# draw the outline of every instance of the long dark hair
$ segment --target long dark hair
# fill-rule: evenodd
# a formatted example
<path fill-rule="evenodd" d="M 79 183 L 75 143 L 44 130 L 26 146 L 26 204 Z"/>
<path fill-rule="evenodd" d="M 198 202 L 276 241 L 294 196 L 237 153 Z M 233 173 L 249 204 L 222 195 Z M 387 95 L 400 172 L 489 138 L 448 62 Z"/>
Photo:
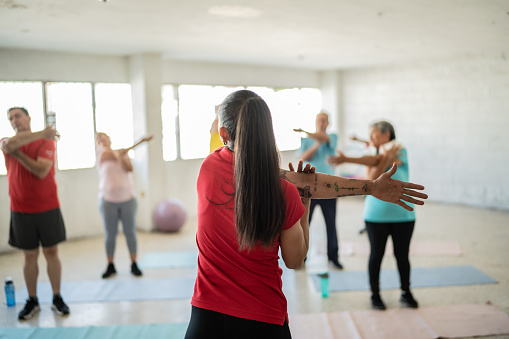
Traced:
<path fill-rule="evenodd" d="M 228 129 L 230 140 L 227 147 L 234 152 L 235 200 L 235 219 L 236 231 L 240 247 L 249 249 L 259 241 L 263 247 L 270 247 L 281 231 L 286 215 L 286 205 L 279 172 L 280 168 L 280 156 L 275 141 L 270 110 L 264 100 L 253 92 L 246 90 L 240 90 L 228 95 L 221 105 L 219 112 L 220 127 Z"/>

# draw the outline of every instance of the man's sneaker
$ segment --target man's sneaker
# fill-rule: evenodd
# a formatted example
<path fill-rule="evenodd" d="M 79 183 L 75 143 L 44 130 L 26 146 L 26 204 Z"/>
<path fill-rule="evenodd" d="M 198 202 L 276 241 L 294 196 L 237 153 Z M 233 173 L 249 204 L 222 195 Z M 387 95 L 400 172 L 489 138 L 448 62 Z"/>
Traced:
<path fill-rule="evenodd" d="M 53 298 L 52 310 L 59 315 L 64 316 L 62 315 L 67 315 L 71 312 L 69 308 L 65 303 L 62 298 L 59 294 L 55 294 Z"/>
<path fill-rule="evenodd" d="M 38 301 L 38 299 L 33 297 L 29 297 L 26 301 L 26 303 L 24 307 L 20 312 L 18 316 L 19 320 L 27 320 L 33 317 L 36 313 L 40 311 L 40 307 Z"/>
<path fill-rule="evenodd" d="M 136 276 L 142 276 L 142 272 L 141 271 L 138 267 L 136 262 L 133 262 L 131 266 L 131 273 Z"/>
<path fill-rule="evenodd" d="M 400 302 L 400 303 L 408 307 L 413 308 L 418 308 L 418 304 L 416 300 L 413 297 L 413 296 L 410 291 L 404 291 L 401 293 Z"/>
<path fill-rule="evenodd" d="M 103 274 L 102 277 L 103 279 L 106 278 L 110 277 L 111 275 L 116 273 L 116 271 L 115 267 L 113 263 L 109 263 L 106 270 Z"/>
<path fill-rule="evenodd" d="M 378 293 L 376 294 L 372 294 L 371 299 L 372 308 L 374 309 L 381 310 L 385 310 L 386 308 L 386 307 L 381 298 L 379 294 Z"/>

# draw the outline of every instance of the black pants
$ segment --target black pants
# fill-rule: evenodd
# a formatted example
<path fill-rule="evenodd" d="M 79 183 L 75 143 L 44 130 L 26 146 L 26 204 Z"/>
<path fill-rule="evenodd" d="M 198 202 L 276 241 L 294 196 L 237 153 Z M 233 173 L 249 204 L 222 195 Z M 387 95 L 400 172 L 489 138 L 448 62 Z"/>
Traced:
<path fill-rule="evenodd" d="M 325 219 L 327 234 L 327 252 L 329 260 L 338 260 L 338 252 L 339 248 L 338 243 L 336 227 L 336 209 L 337 199 L 311 199 L 309 211 L 309 223 L 311 224 L 312 217 L 315 206 L 318 205 L 320 206 Z"/>
<path fill-rule="evenodd" d="M 285 320 L 284 326 L 240 318 L 196 307 L 192 306 L 191 318 L 186 332 L 185 339 L 241 339 L 257 339 L 261 338 L 266 339 L 292 339 L 288 324 Z"/>
<path fill-rule="evenodd" d="M 390 234 L 392 238 L 394 252 L 400 277 L 401 289 L 404 291 L 408 291 L 410 287 L 410 272 L 409 251 L 410 243 L 414 228 L 415 221 L 395 223 L 376 223 L 365 221 L 366 227 L 370 242 L 371 248 L 368 268 L 370 285 L 372 293 L 379 293 L 380 288 L 379 283 L 380 269 L 386 246 L 387 240 Z"/>

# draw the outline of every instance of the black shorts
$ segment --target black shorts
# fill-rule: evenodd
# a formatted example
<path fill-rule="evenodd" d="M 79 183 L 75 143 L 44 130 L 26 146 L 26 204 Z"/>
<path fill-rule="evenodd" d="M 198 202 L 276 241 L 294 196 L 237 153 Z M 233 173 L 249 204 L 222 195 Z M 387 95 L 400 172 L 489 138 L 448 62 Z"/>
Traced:
<path fill-rule="evenodd" d="M 35 213 L 31 214 L 15 212 L 11 211 L 10 231 L 9 244 L 20 249 L 31 250 L 35 249 L 42 245 L 42 247 L 51 247 L 67 239 L 66 238 L 65 225 L 59 208 L 53 210 L 40 213 Z"/>

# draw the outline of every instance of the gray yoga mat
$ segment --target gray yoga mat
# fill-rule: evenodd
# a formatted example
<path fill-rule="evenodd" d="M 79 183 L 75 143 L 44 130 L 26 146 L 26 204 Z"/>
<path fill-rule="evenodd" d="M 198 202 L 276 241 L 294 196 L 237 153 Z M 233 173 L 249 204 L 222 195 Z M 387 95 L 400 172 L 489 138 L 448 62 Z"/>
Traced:
<path fill-rule="evenodd" d="M 191 298 L 194 289 L 195 277 L 190 277 L 186 278 L 162 279 L 133 278 L 125 280 L 117 279 L 113 279 L 89 281 L 79 281 L 63 282 L 61 286 L 61 294 L 66 302 L 124 301 L 145 300 L 180 299 Z M 52 300 L 52 292 L 50 282 L 40 282 L 37 287 L 39 300 L 42 303 L 50 303 Z M 20 288 L 16 293 L 16 303 L 23 303 L 28 296 L 26 288 Z"/>
<path fill-rule="evenodd" d="M 67 338 L 86 339 L 106 338 L 113 339 L 137 339 L 141 338 L 160 339 L 180 339 L 184 337 L 188 324 L 186 323 L 171 323 L 167 324 L 146 324 L 124 325 L 77 327 L 63 327 L 43 328 L 39 327 L 23 328 L 0 328 L 0 338 L 19 339 L 31 339 L 35 338 L 42 339 L 69 339 Z"/>
<path fill-rule="evenodd" d="M 498 282 L 473 266 L 448 266 L 446 267 L 412 268 L 411 273 L 411 288 L 459 285 L 480 284 L 496 283 Z M 330 291 L 342 291 L 369 290 L 368 279 L 368 273 L 365 271 L 333 271 L 329 273 L 329 287 Z M 381 271 L 380 284 L 380 289 L 400 289 L 399 272 L 393 269 Z M 317 275 L 313 275 L 312 278 L 316 290 L 320 291 L 320 279 Z"/>
<path fill-rule="evenodd" d="M 172 268 L 193 267 L 197 267 L 198 253 L 197 251 L 188 251 L 184 252 L 150 252 L 145 254 L 139 264 L 143 268 Z"/>

